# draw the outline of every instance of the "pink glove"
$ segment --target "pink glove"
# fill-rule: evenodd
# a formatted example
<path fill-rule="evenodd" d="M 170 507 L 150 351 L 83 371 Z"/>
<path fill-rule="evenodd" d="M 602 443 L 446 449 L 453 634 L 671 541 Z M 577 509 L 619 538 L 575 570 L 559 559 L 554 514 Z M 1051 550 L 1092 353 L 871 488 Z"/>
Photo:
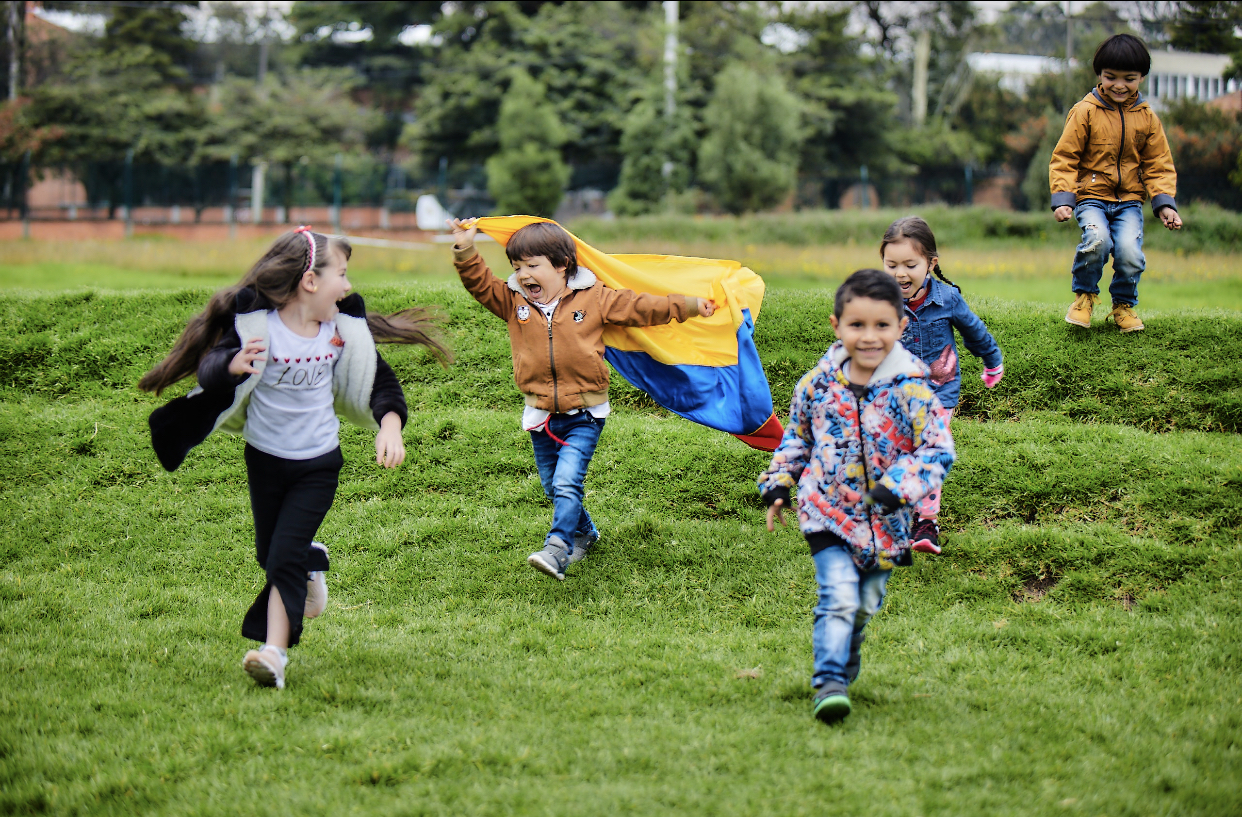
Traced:
<path fill-rule="evenodd" d="M 1000 382 L 1004 375 L 1004 369 L 1003 364 L 994 368 L 985 368 L 982 374 L 981 378 L 986 388 L 991 389 Z"/>

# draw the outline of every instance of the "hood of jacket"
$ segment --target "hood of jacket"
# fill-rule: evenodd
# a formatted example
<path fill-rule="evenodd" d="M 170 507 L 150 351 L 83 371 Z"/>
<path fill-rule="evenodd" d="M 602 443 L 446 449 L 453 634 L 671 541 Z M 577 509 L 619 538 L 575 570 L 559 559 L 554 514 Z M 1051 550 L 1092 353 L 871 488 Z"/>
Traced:
<path fill-rule="evenodd" d="M 576 291 L 588 289 L 596 283 L 597 279 L 594 273 L 582 266 L 578 266 L 574 273 L 567 280 L 567 290 Z M 516 271 L 505 281 L 508 288 L 529 300 L 529 297 L 519 282 Z"/>
<path fill-rule="evenodd" d="M 877 388 L 894 381 L 900 376 L 930 378 L 930 368 L 907 350 L 898 341 L 873 373 L 867 383 L 868 388 Z M 831 376 L 848 385 L 849 381 L 844 371 L 844 362 L 850 358 L 842 342 L 838 340 L 830 347 L 825 356 L 830 365 Z"/>

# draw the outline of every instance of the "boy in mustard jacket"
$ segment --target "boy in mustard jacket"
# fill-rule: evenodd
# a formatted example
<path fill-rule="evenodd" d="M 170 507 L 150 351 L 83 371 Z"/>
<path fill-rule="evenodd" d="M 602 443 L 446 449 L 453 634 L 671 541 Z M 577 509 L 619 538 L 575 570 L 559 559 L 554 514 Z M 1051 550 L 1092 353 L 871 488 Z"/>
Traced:
<path fill-rule="evenodd" d="M 1169 230 L 1181 229 L 1182 221 L 1175 206 L 1176 173 L 1163 126 L 1138 89 L 1150 69 L 1150 55 L 1140 38 L 1120 33 L 1105 40 L 1094 53 L 1093 68 L 1099 79 L 1098 85 L 1071 109 L 1050 163 L 1051 205 L 1058 223 L 1075 217 L 1083 232 L 1072 267 L 1072 287 L 1076 297 L 1064 320 L 1071 324 L 1089 328 L 1092 311 L 1099 298 L 1099 282 L 1110 251 L 1113 257 L 1113 275 L 1109 288 L 1113 307 L 1109 316 L 1124 334 L 1145 328 L 1133 308 L 1138 302 L 1137 287 L 1144 268 L 1142 202 L 1150 197 L 1153 211 Z"/>
<path fill-rule="evenodd" d="M 607 288 L 588 269 L 578 266 L 574 239 L 555 223 L 537 222 L 515 231 L 505 248 L 514 272 L 506 281 L 494 276 L 473 245 L 477 229 L 472 221 L 452 220 L 455 266 L 464 286 L 480 304 L 508 324 L 516 384 L 524 396 L 523 428 L 530 432 L 537 467 L 544 492 L 554 504 L 553 523 L 542 550 L 530 554 L 527 561 L 534 568 L 563 582 L 566 566 L 582 559 L 599 538 L 599 532 L 583 506 L 585 476 L 610 409 L 608 399 L 609 372 L 604 357 L 603 329 L 605 325 L 649 326 L 714 314 L 715 304 L 711 300 L 681 295 L 660 296 Z"/>

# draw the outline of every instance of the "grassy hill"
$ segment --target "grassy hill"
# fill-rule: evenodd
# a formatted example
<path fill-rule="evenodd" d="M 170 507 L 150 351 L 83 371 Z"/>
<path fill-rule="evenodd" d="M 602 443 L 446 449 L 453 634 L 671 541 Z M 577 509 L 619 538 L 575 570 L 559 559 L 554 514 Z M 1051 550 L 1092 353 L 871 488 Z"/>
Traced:
<path fill-rule="evenodd" d="M 945 492 L 946 554 L 895 572 L 884 609 L 870 626 L 852 717 L 831 729 L 809 717 L 811 563 L 797 531 L 766 534 L 753 481 L 768 459 L 728 437 L 673 418 L 617 379 L 614 406 L 587 484 L 589 506 L 605 536 L 598 551 L 557 584 L 524 565 L 551 518 L 518 417 L 503 326 L 451 286 L 368 287 L 372 308 L 441 303 L 459 362 L 445 371 L 421 351 L 387 347 L 411 403 L 407 463 L 395 473 L 374 466 L 370 434 L 345 429 L 342 487 L 320 535 L 334 553 L 329 611 L 308 626 L 282 694 L 255 688 L 240 670 L 239 618 L 259 586 L 239 439 L 211 438 L 173 475 L 162 473 L 149 450 L 144 417 L 159 401 L 132 385 L 165 351 L 207 292 L 0 296 L 0 444 L 7 523 L 0 527 L 0 812 L 17 813 L 577 814 L 582 812 L 757 814 L 1237 814 L 1242 808 L 1242 594 L 1241 317 L 1218 312 L 1154 314 L 1141 337 L 1066 327 L 1058 313 L 991 300 L 975 304 L 1005 349 L 1007 377 L 994 392 L 983 391 L 969 355 L 961 415 L 953 422 L 960 455 Z M 829 341 L 827 292 L 771 293 L 756 335 L 779 406 Z"/>

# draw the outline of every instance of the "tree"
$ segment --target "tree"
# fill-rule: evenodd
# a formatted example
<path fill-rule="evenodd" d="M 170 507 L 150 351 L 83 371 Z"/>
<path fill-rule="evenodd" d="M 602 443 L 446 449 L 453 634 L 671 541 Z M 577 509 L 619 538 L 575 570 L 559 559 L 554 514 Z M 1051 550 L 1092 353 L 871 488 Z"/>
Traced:
<path fill-rule="evenodd" d="M 618 215 L 633 215 L 652 212 L 662 204 L 670 192 L 682 192 L 690 185 L 695 139 L 694 122 L 686 105 L 678 105 L 670 122 L 663 109 L 661 88 L 633 107 L 626 119 L 620 145 L 623 158 L 618 185 L 609 196 L 609 206 Z"/>
<path fill-rule="evenodd" d="M 788 91 L 783 80 L 777 76 L 763 75 L 746 66 L 736 64 L 725 69 L 716 79 L 714 93 L 703 115 L 707 132 L 699 151 L 699 177 L 723 208 L 734 214 L 770 208 L 777 204 L 793 190 L 796 178 L 798 152 L 802 143 L 800 101 Z"/>
<path fill-rule="evenodd" d="M 137 49 L 142 56 L 141 65 L 155 71 L 164 82 L 185 80 L 189 75 L 186 69 L 195 45 L 183 34 L 188 18 L 179 3 L 147 2 L 143 0 L 131 0 L 125 3 L 112 5 L 101 44 L 104 55 L 114 58 Z M 131 57 L 130 66 L 137 64 Z"/>
<path fill-rule="evenodd" d="M 779 60 L 795 92 L 803 102 L 802 118 L 805 134 L 799 159 L 799 174 L 815 181 L 827 177 L 821 195 L 827 206 L 836 207 L 836 179 L 855 176 L 862 164 L 881 174 L 897 172 L 900 164 L 894 148 L 899 130 L 897 116 L 898 96 L 885 86 L 886 69 L 879 59 L 860 55 L 858 38 L 846 32 L 851 12 L 818 5 L 790 5 L 779 19 L 792 33 L 791 43 Z"/>
<path fill-rule="evenodd" d="M 501 105 L 498 125 L 500 133 L 500 151 L 487 160 L 488 189 L 497 202 L 497 213 L 551 216 L 560 202 L 570 177 L 570 169 L 561 158 L 560 148 L 569 136 L 553 106 L 547 101 L 545 89 L 523 69 L 513 69 L 508 90 Z"/>
<path fill-rule="evenodd" d="M 294 168 L 302 164 L 323 167 L 338 153 L 361 153 L 368 130 L 373 129 L 378 113 L 353 101 L 351 93 L 361 81 L 349 68 L 306 68 L 277 77 L 269 76 L 261 87 L 249 79 L 231 78 L 222 85 L 219 102 L 210 108 L 210 119 L 199 135 L 195 157 L 196 161 L 229 160 L 234 154 L 243 162 L 268 162 L 284 168 L 284 206 L 290 209 Z"/>
<path fill-rule="evenodd" d="M 569 134 L 563 157 L 575 168 L 616 167 L 620 164 L 619 143 L 625 115 L 660 62 L 655 13 L 618 3 L 533 3 L 495 2 L 483 4 L 453 4 L 434 28 L 438 42 L 426 71 L 428 80 L 419 93 L 412 122 L 402 135 L 402 144 L 412 150 L 422 167 L 431 169 L 445 156 L 455 171 L 481 163 L 501 148 L 498 115 L 512 69 L 521 68 L 547 89 L 547 98 Z M 598 184 L 611 187 L 611 177 Z"/>
<path fill-rule="evenodd" d="M 1232 54 L 1240 50 L 1242 43 L 1235 33 L 1242 24 L 1242 7 L 1239 3 L 1222 0 L 1183 0 L 1175 4 L 1175 13 L 1166 24 L 1170 45 L 1176 49 L 1203 53 Z"/>

